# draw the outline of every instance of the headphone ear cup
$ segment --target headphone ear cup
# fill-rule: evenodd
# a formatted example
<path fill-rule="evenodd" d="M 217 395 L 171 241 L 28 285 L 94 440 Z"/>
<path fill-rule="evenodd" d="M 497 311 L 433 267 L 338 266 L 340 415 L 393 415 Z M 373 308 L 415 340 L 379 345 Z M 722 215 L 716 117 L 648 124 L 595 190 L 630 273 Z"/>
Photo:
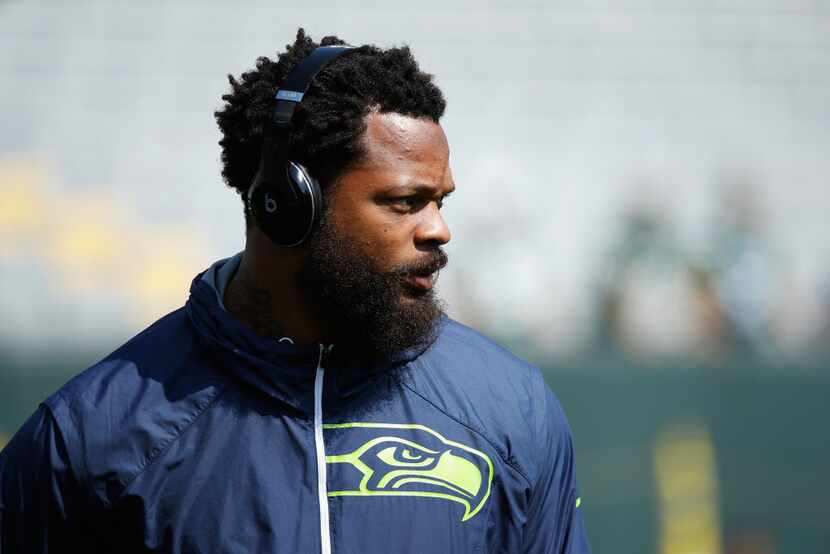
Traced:
<path fill-rule="evenodd" d="M 306 223 L 302 221 L 298 222 L 300 228 L 304 230 L 303 241 L 319 222 L 322 215 L 322 191 L 318 181 L 313 177 L 305 166 L 289 160 L 286 164 L 286 175 L 289 186 L 296 198 L 299 206 L 302 206 L 308 218 Z"/>
<path fill-rule="evenodd" d="M 306 239 L 319 219 L 321 208 L 321 193 L 319 184 L 302 165 L 289 161 L 284 166 L 282 171 L 275 171 L 275 178 L 268 177 L 267 171 L 259 171 L 248 195 L 248 206 L 259 228 L 278 246 L 289 247 L 300 245 Z"/>
<path fill-rule="evenodd" d="M 296 246 L 304 242 L 321 218 L 322 198 L 319 184 L 302 165 L 287 160 L 288 143 L 294 111 L 303 98 L 316 74 L 328 63 L 351 50 L 351 46 L 319 46 L 305 58 L 282 80 L 276 92 L 269 122 L 264 130 L 259 169 L 248 191 L 246 199 L 248 211 L 260 229 L 277 245 L 287 247 Z"/>

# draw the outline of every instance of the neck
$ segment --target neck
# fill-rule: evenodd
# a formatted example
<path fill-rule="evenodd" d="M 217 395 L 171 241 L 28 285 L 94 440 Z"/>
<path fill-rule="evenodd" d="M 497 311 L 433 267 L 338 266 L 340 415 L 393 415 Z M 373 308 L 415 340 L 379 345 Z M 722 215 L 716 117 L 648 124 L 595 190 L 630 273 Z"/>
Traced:
<path fill-rule="evenodd" d="M 239 268 L 227 288 L 223 301 L 228 312 L 260 336 L 277 338 L 288 337 L 298 344 L 314 344 L 323 340 L 325 334 L 321 322 L 307 302 L 299 288 L 298 275 L 303 257 L 302 251 L 294 249 L 276 247 L 269 240 L 255 230 L 251 230 Z"/>

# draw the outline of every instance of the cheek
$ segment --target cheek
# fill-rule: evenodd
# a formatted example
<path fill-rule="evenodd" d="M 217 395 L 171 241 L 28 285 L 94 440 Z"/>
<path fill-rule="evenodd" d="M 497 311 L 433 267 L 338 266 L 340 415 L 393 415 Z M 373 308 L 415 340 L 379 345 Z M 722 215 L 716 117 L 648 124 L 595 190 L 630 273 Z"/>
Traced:
<path fill-rule="evenodd" d="M 387 223 L 366 229 L 361 241 L 362 247 L 366 249 L 365 253 L 380 260 L 382 264 L 390 263 L 395 264 L 406 255 L 407 249 L 407 233 L 404 225 L 396 225 Z"/>
<path fill-rule="evenodd" d="M 333 204 L 332 223 L 336 226 L 338 234 L 363 255 L 375 260 L 378 268 L 382 270 L 389 270 L 411 261 L 416 255 L 413 242 L 415 221 L 411 218 L 395 214 L 385 207 L 377 204 L 368 198 L 340 198 Z"/>
<path fill-rule="evenodd" d="M 360 249 L 362 254 L 375 260 L 379 269 L 386 271 L 395 268 L 411 260 L 412 254 L 412 241 L 407 238 L 412 236 L 405 225 L 401 223 L 377 222 L 370 224 L 363 222 L 353 222 L 349 226 L 348 236 L 355 247 Z"/>

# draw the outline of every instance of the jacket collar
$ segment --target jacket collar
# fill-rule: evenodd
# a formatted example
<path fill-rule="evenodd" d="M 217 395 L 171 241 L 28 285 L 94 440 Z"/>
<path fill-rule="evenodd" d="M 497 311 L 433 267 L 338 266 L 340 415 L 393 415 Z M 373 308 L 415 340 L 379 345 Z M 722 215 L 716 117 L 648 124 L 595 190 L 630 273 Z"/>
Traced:
<path fill-rule="evenodd" d="M 241 259 L 241 253 L 233 257 L 220 260 L 194 278 L 191 285 L 189 298 L 185 306 L 186 312 L 201 342 L 221 363 L 223 367 L 243 381 L 270 396 L 306 414 L 313 414 L 313 394 L 316 371 L 322 355 L 321 345 L 301 345 L 279 342 L 278 337 L 271 338 L 259 336 L 227 312 L 223 304 L 224 291 Z M 403 351 L 385 363 L 374 363 L 341 357 L 335 344 L 332 354 L 324 357 L 323 364 L 327 374 L 323 395 L 328 406 L 339 399 L 355 395 L 370 385 L 377 375 L 401 368 L 419 356 L 429 347 L 430 343 L 422 346 Z M 435 335 L 442 329 L 447 318 L 442 318 Z"/>

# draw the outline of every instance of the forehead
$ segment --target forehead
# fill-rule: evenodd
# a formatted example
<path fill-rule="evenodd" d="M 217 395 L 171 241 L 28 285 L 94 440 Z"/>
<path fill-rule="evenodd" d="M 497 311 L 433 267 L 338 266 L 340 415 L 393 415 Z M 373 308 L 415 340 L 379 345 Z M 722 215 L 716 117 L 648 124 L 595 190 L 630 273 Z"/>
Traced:
<path fill-rule="evenodd" d="M 388 162 L 390 157 L 397 159 L 410 159 L 420 161 L 431 161 L 449 158 L 448 143 L 444 132 L 439 124 L 428 118 L 417 118 L 396 113 L 370 113 L 366 118 L 366 128 L 363 139 L 367 162 Z"/>
<path fill-rule="evenodd" d="M 353 168 L 352 172 L 360 173 L 365 179 L 361 179 L 364 184 L 382 186 L 406 185 L 416 183 L 439 187 L 452 187 L 452 180 L 449 168 L 449 149 L 446 136 L 440 125 L 428 118 L 419 118 L 393 113 L 370 113 L 365 119 L 366 127 L 362 140 L 363 156 Z"/>

